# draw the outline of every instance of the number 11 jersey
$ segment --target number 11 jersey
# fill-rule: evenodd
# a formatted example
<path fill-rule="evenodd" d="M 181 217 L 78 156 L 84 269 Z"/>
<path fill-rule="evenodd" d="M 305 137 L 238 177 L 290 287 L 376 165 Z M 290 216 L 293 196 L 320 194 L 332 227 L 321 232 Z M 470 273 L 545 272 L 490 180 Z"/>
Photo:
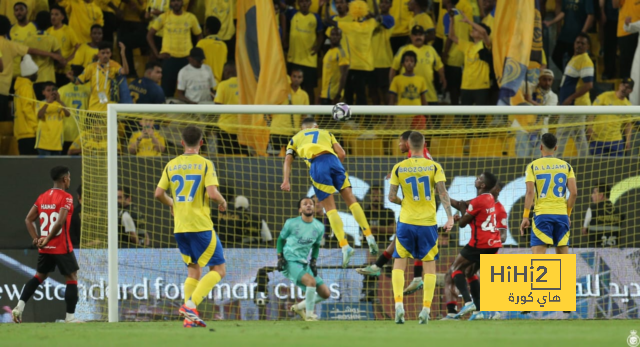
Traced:
<path fill-rule="evenodd" d="M 535 205 L 534 209 L 535 215 L 567 215 L 567 202 L 566 197 L 567 187 L 567 180 L 576 177 L 573 168 L 565 161 L 550 156 L 540 158 L 533 161 L 527 168 L 525 172 L 525 182 L 534 182 L 535 190 Z"/>
<path fill-rule="evenodd" d="M 44 248 L 39 249 L 39 253 L 52 254 L 66 254 L 72 252 L 73 250 L 69 234 L 69 230 L 73 209 L 73 199 L 72 195 L 61 189 L 56 188 L 52 188 L 39 196 L 35 203 L 38 212 L 40 228 L 40 238 L 48 237 L 50 229 L 59 219 L 60 210 L 64 209 L 68 210 L 67 219 L 62 225 L 60 230 L 49 242 Z"/>
<path fill-rule="evenodd" d="M 170 161 L 166 166 L 157 186 L 165 190 L 171 190 L 174 203 L 173 205 L 175 233 L 213 231 L 213 223 L 210 214 L 209 197 L 205 188 L 213 185 L 218 186 L 218 179 L 211 161 L 197 154 L 183 154 Z"/>

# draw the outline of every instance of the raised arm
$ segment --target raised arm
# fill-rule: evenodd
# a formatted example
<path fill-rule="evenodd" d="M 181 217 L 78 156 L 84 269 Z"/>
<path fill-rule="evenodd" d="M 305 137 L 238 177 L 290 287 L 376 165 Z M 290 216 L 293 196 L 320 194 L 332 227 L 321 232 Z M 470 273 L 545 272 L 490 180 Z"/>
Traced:
<path fill-rule="evenodd" d="M 440 199 L 440 200 L 447 215 L 448 221 L 443 227 L 446 232 L 450 231 L 453 225 L 453 218 L 451 210 L 451 204 L 449 195 L 447 191 L 446 186 L 444 181 L 436 182 L 436 186 Z"/>
<path fill-rule="evenodd" d="M 457 44 L 458 44 L 459 40 L 455 33 L 455 27 L 454 22 L 455 22 L 454 18 L 453 11 L 449 11 L 448 14 L 450 20 L 449 21 L 449 32 L 448 36 L 449 40 Z"/>
<path fill-rule="evenodd" d="M 346 82 L 350 65 L 341 65 L 340 68 L 340 79 L 338 91 L 336 95 L 336 97 L 333 101 L 333 103 L 337 103 L 340 101 L 342 93 L 346 85 Z"/>
<path fill-rule="evenodd" d="M 122 67 L 120 70 L 120 74 L 126 76 L 128 76 L 129 72 L 129 68 L 125 53 L 126 48 L 124 44 L 125 43 L 119 42 L 120 54 L 121 55 Z"/>

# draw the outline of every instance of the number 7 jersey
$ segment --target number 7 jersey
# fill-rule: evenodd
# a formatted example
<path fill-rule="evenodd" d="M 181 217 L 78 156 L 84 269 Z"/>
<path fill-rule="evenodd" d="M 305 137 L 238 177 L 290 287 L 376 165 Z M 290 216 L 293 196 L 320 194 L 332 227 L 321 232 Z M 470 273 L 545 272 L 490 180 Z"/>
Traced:
<path fill-rule="evenodd" d="M 61 229 L 58 232 L 43 249 L 39 249 L 39 253 L 52 254 L 66 254 L 72 252 L 73 250 L 69 234 L 69 229 L 73 212 L 73 196 L 62 189 L 52 188 L 39 196 L 34 205 L 38 211 L 40 230 L 40 238 L 47 237 L 52 226 L 58 221 L 61 209 L 68 209 L 67 219 L 62 225 Z"/>
<path fill-rule="evenodd" d="M 174 203 L 173 205 L 175 233 L 213 231 L 213 226 L 210 210 L 209 198 L 205 188 L 213 185 L 218 186 L 218 179 L 211 161 L 197 154 L 184 154 L 170 161 L 166 166 L 157 186 L 165 190 L 171 190 Z"/>
<path fill-rule="evenodd" d="M 433 226 L 437 224 L 436 217 L 435 186 L 437 182 L 446 182 L 446 178 L 442 167 L 434 161 L 424 158 L 409 158 L 395 165 L 393 169 L 390 184 L 400 186 L 403 196 L 399 221 L 403 223 L 421 226 Z"/>
<path fill-rule="evenodd" d="M 536 215 L 567 215 L 567 203 L 566 196 L 568 179 L 576 177 L 573 169 L 566 161 L 552 157 L 543 157 L 535 160 L 527 166 L 525 173 L 525 182 L 534 182 L 535 190 L 535 204 L 534 211 Z"/>

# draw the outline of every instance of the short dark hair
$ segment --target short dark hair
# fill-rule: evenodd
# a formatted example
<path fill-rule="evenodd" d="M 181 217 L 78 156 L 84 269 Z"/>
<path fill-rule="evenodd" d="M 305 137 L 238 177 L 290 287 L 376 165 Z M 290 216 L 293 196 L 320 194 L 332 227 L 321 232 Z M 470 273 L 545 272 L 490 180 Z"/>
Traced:
<path fill-rule="evenodd" d="M 131 197 L 131 195 L 129 187 L 125 186 L 119 186 L 118 189 L 118 191 L 122 191 L 125 198 L 127 198 Z"/>
<path fill-rule="evenodd" d="M 293 75 L 294 72 L 300 72 L 304 77 L 304 73 L 302 69 L 298 68 L 294 68 L 290 71 L 290 75 Z"/>
<path fill-rule="evenodd" d="M 425 139 L 422 133 L 415 131 L 413 131 L 409 137 L 409 141 L 411 149 L 412 148 L 418 148 L 423 146 L 424 144 Z"/>
<path fill-rule="evenodd" d="M 182 140 L 185 142 L 186 146 L 191 147 L 197 146 L 201 140 L 203 136 L 203 132 L 202 129 L 192 125 L 190 125 L 183 129 L 182 134 Z"/>
<path fill-rule="evenodd" d="M 158 67 L 162 68 L 162 64 L 160 62 L 156 61 L 150 61 L 145 64 L 145 70 L 152 70 L 156 67 Z"/>
<path fill-rule="evenodd" d="M 98 44 L 98 51 L 99 51 L 103 50 L 108 49 L 112 51 L 113 44 L 112 42 L 104 41 L 103 41 Z"/>
<path fill-rule="evenodd" d="M 410 136 L 413 131 L 411 130 L 410 130 L 403 132 L 401 135 L 401 136 L 404 141 L 408 141 Z"/>
<path fill-rule="evenodd" d="M 56 166 L 51 169 L 50 174 L 52 180 L 54 181 L 58 181 L 70 173 L 69 168 L 65 166 Z"/>
<path fill-rule="evenodd" d="M 210 16 L 206 18 L 205 27 L 208 30 L 209 34 L 213 35 L 218 34 L 221 28 L 221 23 L 219 19 L 214 16 Z"/>
<path fill-rule="evenodd" d="M 68 19 L 67 14 L 65 8 L 58 5 L 53 5 L 50 9 L 50 11 L 56 10 L 60 12 L 65 18 L 64 20 L 66 20 Z"/>
<path fill-rule="evenodd" d="M 542 144 L 548 149 L 553 149 L 555 148 L 557 144 L 557 140 L 556 136 L 550 133 L 546 133 L 542 135 L 541 140 Z"/>
<path fill-rule="evenodd" d="M 489 191 L 490 190 L 494 188 L 497 183 L 498 180 L 497 180 L 496 176 L 489 172 L 484 172 L 481 174 L 485 177 L 484 178 L 485 189 Z"/>
<path fill-rule="evenodd" d="M 11 27 L 11 23 L 7 16 L 1 15 L 0 16 L 0 36 L 5 36 L 10 33 Z"/>
<path fill-rule="evenodd" d="M 402 56 L 401 59 L 401 64 L 403 64 L 404 63 L 406 58 L 409 57 L 413 57 L 414 61 L 417 62 L 417 54 L 413 51 L 405 51 Z"/>
<path fill-rule="evenodd" d="M 76 192 L 78 196 L 78 197 L 82 197 L 82 184 L 80 184 L 76 190 Z"/>
<path fill-rule="evenodd" d="M 91 26 L 90 31 L 90 32 L 97 28 L 103 31 L 104 29 L 102 28 L 104 27 L 98 24 L 95 24 Z"/>
<path fill-rule="evenodd" d="M 313 197 L 304 197 L 300 199 L 298 203 L 298 208 L 301 208 L 301 205 L 303 201 L 309 199 L 307 200 L 311 200 L 315 207 L 315 201 L 313 201 Z"/>
<path fill-rule="evenodd" d="M 55 88 L 57 91 L 57 87 L 56 83 L 49 81 L 45 82 L 43 82 L 42 85 L 43 89 L 42 90 L 46 89 L 47 87 L 51 86 Z"/>
<path fill-rule="evenodd" d="M 591 40 L 589 35 L 583 32 L 581 32 L 577 35 L 576 39 L 580 37 L 584 38 L 586 39 L 588 44 L 589 44 L 590 47 L 591 45 Z"/>
<path fill-rule="evenodd" d="M 605 195 L 603 196 L 608 199 L 610 197 L 611 187 L 607 184 L 603 182 L 601 182 L 594 188 L 598 188 L 598 193 Z"/>
<path fill-rule="evenodd" d="M 303 119 L 301 123 L 301 125 L 317 124 L 317 121 L 312 117 L 308 117 L 304 119 Z"/>
<path fill-rule="evenodd" d="M 16 7 L 20 5 L 24 6 L 26 10 L 27 8 L 28 10 L 28 6 L 23 2 L 16 2 L 13 7 L 14 11 Z"/>
<path fill-rule="evenodd" d="M 38 29 L 39 30 L 44 31 L 50 27 L 51 27 L 51 17 L 50 12 L 46 11 L 41 11 L 36 14 L 35 24 Z"/>
<path fill-rule="evenodd" d="M 81 65 L 70 65 L 71 71 L 73 72 L 74 76 L 77 76 L 81 75 L 84 70 L 84 67 Z"/>

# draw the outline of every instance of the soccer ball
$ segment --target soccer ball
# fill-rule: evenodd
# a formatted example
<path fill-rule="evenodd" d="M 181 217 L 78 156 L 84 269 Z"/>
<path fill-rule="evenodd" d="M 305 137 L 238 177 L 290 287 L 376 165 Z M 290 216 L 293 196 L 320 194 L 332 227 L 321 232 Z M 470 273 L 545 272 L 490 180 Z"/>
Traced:
<path fill-rule="evenodd" d="M 351 111 L 349 106 L 345 103 L 338 103 L 333 107 L 332 114 L 334 120 L 339 121 L 346 121 L 350 120 L 351 116 Z"/>

